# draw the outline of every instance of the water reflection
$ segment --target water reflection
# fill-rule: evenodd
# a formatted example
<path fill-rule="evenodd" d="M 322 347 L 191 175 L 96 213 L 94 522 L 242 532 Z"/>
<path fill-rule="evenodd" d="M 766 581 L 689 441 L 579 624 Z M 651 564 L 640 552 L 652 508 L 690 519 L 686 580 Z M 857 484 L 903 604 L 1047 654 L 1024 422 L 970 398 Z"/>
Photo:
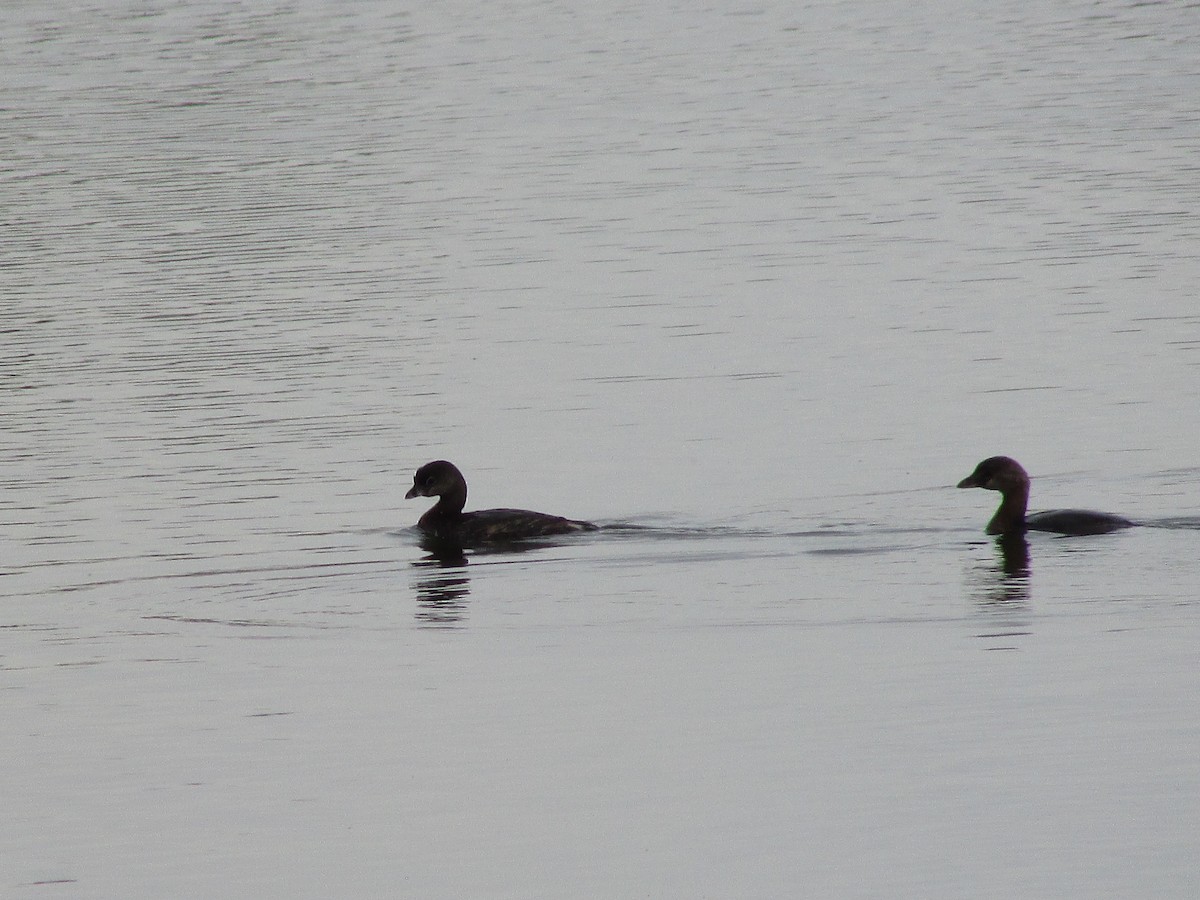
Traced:
<path fill-rule="evenodd" d="M 991 563 L 978 563 L 968 577 L 971 595 L 980 603 L 996 607 L 1010 607 L 1015 604 L 1027 604 L 1030 600 L 1030 551 L 1028 542 L 1023 535 L 999 536 L 993 543 L 995 554 Z"/>
<path fill-rule="evenodd" d="M 978 611 L 987 617 L 989 628 L 975 636 L 989 642 L 987 650 L 1017 650 L 1012 639 L 1032 634 L 1028 616 L 1030 597 L 1030 563 L 1029 546 L 1023 535 L 998 537 L 993 543 L 995 554 L 990 562 L 979 561 L 967 575 L 968 592 L 978 605 Z"/>
<path fill-rule="evenodd" d="M 470 579 L 466 569 L 468 561 L 460 547 L 454 555 L 448 548 L 442 548 L 444 552 L 440 555 L 434 553 L 412 564 L 418 575 L 415 584 L 418 607 L 415 618 L 423 624 L 431 626 L 449 626 L 464 621 L 466 613 Z"/>
<path fill-rule="evenodd" d="M 1030 571 L 1030 554 L 1028 541 L 1023 534 L 1003 535 L 996 540 L 995 544 L 1000 560 L 1002 573 L 1010 580 L 1020 580 L 1027 584 Z"/>
<path fill-rule="evenodd" d="M 419 546 L 429 554 L 424 562 L 435 561 L 444 566 L 465 566 L 467 562 L 466 550 L 462 544 L 438 539 L 423 535 L 419 540 Z"/>
<path fill-rule="evenodd" d="M 467 606 L 465 599 L 470 591 L 470 578 L 466 571 L 472 556 L 513 556 L 559 546 L 562 542 L 549 540 L 509 542 L 466 547 L 459 543 L 436 539 L 423 534 L 419 539 L 419 545 L 428 555 L 412 564 L 417 571 L 416 587 L 418 606 L 417 619 L 433 625 L 448 625 L 464 620 Z"/>

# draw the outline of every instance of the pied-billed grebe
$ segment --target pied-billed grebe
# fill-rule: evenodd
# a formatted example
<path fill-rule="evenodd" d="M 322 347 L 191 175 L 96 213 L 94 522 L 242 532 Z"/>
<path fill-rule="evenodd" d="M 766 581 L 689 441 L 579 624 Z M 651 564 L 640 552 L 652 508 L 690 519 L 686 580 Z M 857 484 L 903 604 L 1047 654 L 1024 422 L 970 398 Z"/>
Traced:
<path fill-rule="evenodd" d="M 977 487 L 1001 492 L 1002 500 L 999 508 L 987 527 L 986 533 L 992 535 L 1020 534 L 1028 530 L 1052 532 L 1068 535 L 1087 535 L 1102 534 L 1134 526 L 1134 522 L 1108 513 L 1071 509 L 1053 510 L 1026 515 L 1030 486 L 1029 476 L 1020 464 L 1008 457 L 996 456 L 981 461 L 972 474 L 958 483 L 957 488 Z"/>
<path fill-rule="evenodd" d="M 511 509 L 491 509 L 463 513 L 468 490 L 466 480 L 458 468 L 448 461 L 438 460 L 423 465 L 415 473 L 413 486 L 406 494 L 406 499 L 422 496 L 439 498 L 438 502 L 419 518 L 418 527 L 428 537 L 443 542 L 467 546 L 491 542 L 505 542 L 598 529 L 594 524 L 527 510 Z"/>

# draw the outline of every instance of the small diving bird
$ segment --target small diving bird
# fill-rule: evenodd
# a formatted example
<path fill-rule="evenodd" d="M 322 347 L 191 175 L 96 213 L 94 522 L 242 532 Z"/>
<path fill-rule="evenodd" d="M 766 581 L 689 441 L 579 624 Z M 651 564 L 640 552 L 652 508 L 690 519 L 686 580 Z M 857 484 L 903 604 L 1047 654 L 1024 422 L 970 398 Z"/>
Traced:
<path fill-rule="evenodd" d="M 406 500 L 421 496 L 438 498 L 438 502 L 420 517 L 417 526 L 426 537 L 437 541 L 467 547 L 481 544 L 518 541 L 542 537 L 597 530 L 598 526 L 591 523 L 527 510 L 503 508 L 463 512 L 467 495 L 467 483 L 460 470 L 447 460 L 436 460 L 421 466 L 415 473 L 412 487 L 406 494 Z"/>
<path fill-rule="evenodd" d="M 957 488 L 977 487 L 1000 492 L 1002 497 L 1001 504 L 985 530 L 988 535 L 1006 535 L 1021 534 L 1028 530 L 1051 532 L 1066 535 L 1093 535 L 1106 533 L 1135 526 L 1136 522 L 1108 513 L 1075 509 L 1062 509 L 1026 514 L 1030 488 L 1030 479 L 1024 468 L 1011 457 L 995 456 L 981 461 L 971 474 L 958 483 Z"/>

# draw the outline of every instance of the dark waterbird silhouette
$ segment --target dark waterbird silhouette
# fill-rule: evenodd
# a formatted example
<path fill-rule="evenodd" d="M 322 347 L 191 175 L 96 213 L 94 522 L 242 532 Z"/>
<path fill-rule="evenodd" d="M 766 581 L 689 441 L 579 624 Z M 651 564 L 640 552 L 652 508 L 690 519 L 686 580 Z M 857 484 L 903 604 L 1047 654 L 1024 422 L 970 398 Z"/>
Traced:
<path fill-rule="evenodd" d="M 988 535 L 1018 535 L 1030 531 L 1041 531 L 1069 535 L 1097 535 L 1131 527 L 1137 524 L 1122 517 L 1108 513 L 1077 509 L 1061 509 L 1026 514 L 1030 488 L 1030 479 L 1023 467 L 1012 458 L 1004 456 L 995 456 L 982 461 L 971 474 L 958 483 L 957 488 L 977 487 L 1000 492 L 1002 497 L 1001 504 L 985 530 Z"/>
<path fill-rule="evenodd" d="M 503 508 L 464 512 L 467 495 L 466 480 L 458 468 L 448 461 L 438 460 L 422 465 L 415 473 L 412 487 L 406 494 L 406 500 L 421 496 L 438 498 L 438 502 L 421 516 L 417 524 L 424 542 L 463 547 L 523 541 L 539 538 L 596 530 L 597 526 L 591 523 L 528 510 Z"/>

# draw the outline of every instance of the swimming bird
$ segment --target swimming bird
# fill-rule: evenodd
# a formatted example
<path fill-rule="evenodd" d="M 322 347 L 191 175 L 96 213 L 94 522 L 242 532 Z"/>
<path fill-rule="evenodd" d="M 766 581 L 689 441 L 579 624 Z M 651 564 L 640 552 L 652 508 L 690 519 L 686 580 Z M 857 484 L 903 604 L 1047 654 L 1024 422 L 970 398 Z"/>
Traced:
<path fill-rule="evenodd" d="M 415 473 L 412 487 L 406 494 L 406 500 L 418 497 L 439 497 L 438 502 L 420 517 L 417 526 L 427 538 L 466 547 L 488 543 L 520 541 L 526 539 L 596 530 L 598 526 L 591 523 L 527 510 L 503 508 L 463 512 L 467 495 L 467 483 L 460 470 L 447 460 L 436 460 L 421 466 Z"/>
<path fill-rule="evenodd" d="M 1067 535 L 1089 535 L 1102 534 L 1134 526 L 1134 522 L 1116 515 L 1088 510 L 1064 509 L 1026 514 L 1030 485 L 1029 476 L 1022 466 L 1009 456 L 995 456 L 981 461 L 971 474 L 958 483 L 957 488 L 977 487 L 1000 492 L 1002 496 L 1001 504 L 985 530 L 988 535 L 1004 535 L 1019 534 L 1029 530 L 1052 532 Z"/>

